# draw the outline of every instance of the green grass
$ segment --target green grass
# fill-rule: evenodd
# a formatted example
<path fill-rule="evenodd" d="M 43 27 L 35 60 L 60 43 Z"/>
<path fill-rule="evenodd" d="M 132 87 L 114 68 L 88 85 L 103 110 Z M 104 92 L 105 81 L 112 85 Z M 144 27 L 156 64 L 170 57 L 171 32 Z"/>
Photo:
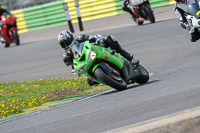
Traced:
<path fill-rule="evenodd" d="M 61 99 L 63 97 L 69 96 L 73 94 L 86 91 L 92 88 L 87 84 L 86 79 L 87 78 L 83 78 L 79 77 L 80 78 L 64 78 L 60 79 L 56 78 L 46 79 L 42 79 L 34 81 L 13 82 L 10 82 L 0 83 L 0 119 L 8 116 L 18 114 L 23 112 L 23 110 L 39 106 L 45 103 Z"/>

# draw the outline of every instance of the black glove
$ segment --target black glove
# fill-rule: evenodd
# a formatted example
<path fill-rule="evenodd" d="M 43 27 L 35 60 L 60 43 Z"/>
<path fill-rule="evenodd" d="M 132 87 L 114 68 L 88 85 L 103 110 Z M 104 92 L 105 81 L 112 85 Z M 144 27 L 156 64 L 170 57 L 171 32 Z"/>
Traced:
<path fill-rule="evenodd" d="M 93 36 L 95 41 L 95 44 L 98 45 L 105 43 L 104 42 L 104 37 L 102 35 L 96 34 L 98 35 Z"/>
<path fill-rule="evenodd" d="M 97 38 L 95 42 L 96 45 L 104 44 L 104 39 L 102 38 Z"/>
<path fill-rule="evenodd" d="M 79 43 L 84 42 L 88 40 L 89 40 L 89 35 L 83 34 L 81 34 L 77 36 L 76 39 Z"/>

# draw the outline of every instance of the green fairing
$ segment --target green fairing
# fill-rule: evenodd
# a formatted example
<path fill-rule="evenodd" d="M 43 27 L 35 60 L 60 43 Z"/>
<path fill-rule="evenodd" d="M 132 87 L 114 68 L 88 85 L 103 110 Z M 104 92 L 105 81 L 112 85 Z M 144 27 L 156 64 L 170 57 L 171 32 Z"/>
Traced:
<path fill-rule="evenodd" d="M 88 73 L 88 71 L 96 59 L 99 59 L 106 60 L 104 59 L 107 53 L 108 60 L 107 58 L 107 61 L 112 63 L 119 67 L 121 70 L 123 67 L 124 61 L 121 56 L 117 53 L 116 52 L 113 56 L 111 53 L 113 51 L 109 49 L 101 46 L 99 44 L 98 46 L 96 45 L 90 44 L 89 41 L 86 41 L 83 48 L 81 56 L 77 59 L 73 59 L 73 61 L 74 67 L 77 72 L 81 74 L 84 74 L 89 78 L 93 77 Z M 93 49 L 96 54 L 96 56 L 92 61 L 88 62 L 89 57 L 91 49 Z M 78 71 L 78 67 L 79 68 L 83 66 L 86 65 L 87 67 L 87 69 L 83 72 Z M 93 73 L 95 69 L 100 65 L 98 64 L 97 64 L 92 68 L 90 69 L 92 69 L 92 73 Z M 80 60 L 82 57 L 84 53 L 85 55 L 85 59 L 81 61 Z M 100 82 L 96 79 L 94 79 L 94 80 Z"/>

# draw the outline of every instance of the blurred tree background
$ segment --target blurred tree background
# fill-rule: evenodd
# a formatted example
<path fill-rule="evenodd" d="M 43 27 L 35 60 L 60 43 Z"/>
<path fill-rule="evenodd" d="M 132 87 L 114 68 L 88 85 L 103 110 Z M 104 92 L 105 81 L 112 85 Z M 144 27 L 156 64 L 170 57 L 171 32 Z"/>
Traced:
<path fill-rule="evenodd" d="M 61 1 L 59 0 L 0 0 L 0 4 L 1 4 L 3 8 L 5 8 L 10 11 L 18 9 L 30 7 L 39 5 L 47 3 L 57 1 Z"/>

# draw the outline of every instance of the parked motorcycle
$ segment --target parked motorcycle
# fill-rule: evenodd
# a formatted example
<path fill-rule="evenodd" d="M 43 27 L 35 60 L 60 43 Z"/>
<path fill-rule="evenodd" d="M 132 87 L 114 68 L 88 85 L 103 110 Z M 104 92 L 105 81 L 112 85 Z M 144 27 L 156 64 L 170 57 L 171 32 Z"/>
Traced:
<path fill-rule="evenodd" d="M 20 45 L 20 43 L 17 27 L 16 21 L 16 17 L 13 14 L 5 13 L 1 16 L 1 23 L 0 21 L 1 31 L 1 36 L 2 34 L 1 40 L 2 44 L 6 47 L 9 47 L 11 43 L 15 43 L 16 45 Z"/>
<path fill-rule="evenodd" d="M 146 83 L 149 79 L 149 74 L 147 70 L 141 65 L 140 64 L 134 65 L 113 50 L 104 47 L 91 44 L 89 41 L 85 41 L 87 42 L 74 44 L 72 47 L 72 52 L 74 57 L 73 61 L 73 65 L 77 73 L 86 75 L 89 79 L 99 83 L 105 84 L 116 89 L 117 90 L 122 90 L 126 89 L 128 84 L 135 83 L 135 82 L 141 84 Z"/>
<path fill-rule="evenodd" d="M 149 4 L 148 0 L 129 0 L 130 2 L 130 4 L 132 8 L 133 13 L 137 16 L 137 19 L 134 18 L 134 20 L 138 25 L 142 25 L 143 24 L 145 20 L 149 20 L 151 23 L 155 23 L 155 17 L 152 10 L 151 9 L 150 5 Z"/>

